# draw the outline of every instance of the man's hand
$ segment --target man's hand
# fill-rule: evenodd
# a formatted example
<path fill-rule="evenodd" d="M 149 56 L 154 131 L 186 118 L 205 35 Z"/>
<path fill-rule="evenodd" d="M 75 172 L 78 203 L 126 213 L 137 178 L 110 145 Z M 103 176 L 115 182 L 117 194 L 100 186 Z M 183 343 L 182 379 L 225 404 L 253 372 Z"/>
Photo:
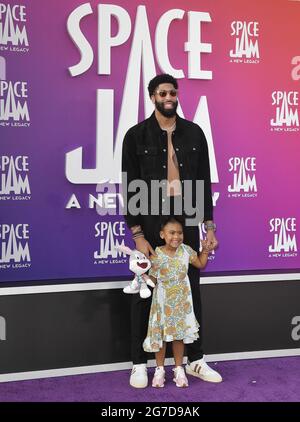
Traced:
<path fill-rule="evenodd" d="M 215 236 L 215 232 L 212 230 L 207 230 L 206 237 L 207 241 L 207 245 L 210 250 L 214 250 L 218 246 L 218 242 Z"/>
<path fill-rule="evenodd" d="M 206 238 L 205 240 L 201 240 L 202 250 L 202 252 L 210 253 L 212 249 L 211 248 L 209 245 L 209 242 Z"/>
<path fill-rule="evenodd" d="M 136 249 L 144 254 L 149 258 L 150 254 L 155 255 L 156 257 L 156 255 L 153 249 L 148 241 L 143 237 L 138 237 L 135 241 Z"/>

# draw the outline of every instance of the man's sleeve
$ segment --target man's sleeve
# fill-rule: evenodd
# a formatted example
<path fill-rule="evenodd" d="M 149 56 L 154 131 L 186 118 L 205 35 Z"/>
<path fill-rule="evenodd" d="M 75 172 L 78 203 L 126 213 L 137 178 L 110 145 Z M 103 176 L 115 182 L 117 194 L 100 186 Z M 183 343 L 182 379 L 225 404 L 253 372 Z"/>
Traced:
<path fill-rule="evenodd" d="M 209 158 L 208 147 L 206 139 L 204 133 L 200 127 L 201 135 L 201 154 L 199 166 L 198 170 L 198 174 L 199 180 L 204 180 L 204 221 L 213 220 L 213 204 L 212 200 L 211 181 L 210 167 Z"/>
<path fill-rule="evenodd" d="M 126 134 L 124 138 L 122 149 L 122 189 L 124 201 L 124 218 L 127 225 L 130 228 L 136 225 L 141 225 L 140 215 L 133 215 L 128 205 L 131 197 L 135 195 L 135 192 L 129 192 L 128 187 L 131 181 L 138 179 L 140 179 L 140 174 L 139 165 L 137 157 L 135 144 L 133 136 L 129 130 Z"/>

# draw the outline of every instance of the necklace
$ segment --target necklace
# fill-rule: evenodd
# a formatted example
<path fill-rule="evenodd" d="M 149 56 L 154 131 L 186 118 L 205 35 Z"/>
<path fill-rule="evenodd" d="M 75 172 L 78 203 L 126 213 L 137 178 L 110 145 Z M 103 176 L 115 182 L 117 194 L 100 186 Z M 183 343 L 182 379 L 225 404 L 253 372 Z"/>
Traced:
<path fill-rule="evenodd" d="M 165 128 L 161 127 L 161 129 L 167 131 L 167 132 L 171 132 L 175 130 L 176 126 L 176 121 L 175 121 L 172 126 Z"/>

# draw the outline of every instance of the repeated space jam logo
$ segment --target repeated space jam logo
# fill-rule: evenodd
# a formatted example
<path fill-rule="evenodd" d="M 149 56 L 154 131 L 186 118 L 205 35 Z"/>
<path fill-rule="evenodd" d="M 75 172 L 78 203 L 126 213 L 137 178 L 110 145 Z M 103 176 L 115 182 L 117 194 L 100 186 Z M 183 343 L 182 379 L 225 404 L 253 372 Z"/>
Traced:
<path fill-rule="evenodd" d="M 24 126 L 28 127 L 30 124 L 30 120 L 27 102 L 28 97 L 28 93 L 27 82 L 18 81 L 16 82 L 1 80 L 0 83 L 0 126 Z"/>
<path fill-rule="evenodd" d="M 257 191 L 256 174 L 255 176 L 256 168 L 256 157 L 231 157 L 229 160 L 229 171 L 233 176 L 233 180 L 231 185 L 228 185 L 228 197 L 257 197 Z"/>
<path fill-rule="evenodd" d="M 298 113 L 299 97 L 299 93 L 296 91 L 274 91 L 272 94 L 272 105 L 274 109 L 274 116 L 270 121 L 272 131 L 299 131 L 299 117 Z"/>
<path fill-rule="evenodd" d="M 286 218 L 280 218 L 276 217 L 271 219 L 269 223 L 270 225 L 270 231 L 273 235 L 273 244 L 269 245 L 269 257 L 292 257 L 297 256 L 296 228 L 296 218 L 292 217 Z"/>
<path fill-rule="evenodd" d="M 0 199 L 30 199 L 30 195 L 31 193 L 28 176 L 29 170 L 28 156 L 0 156 Z"/>
<path fill-rule="evenodd" d="M 0 268 L 14 268 L 29 267 L 31 262 L 29 246 L 29 224 L 0 224 Z"/>
<path fill-rule="evenodd" d="M 126 259 L 122 258 L 124 254 L 121 252 L 116 250 L 117 246 L 125 245 L 125 221 L 110 222 L 106 222 L 102 221 L 95 224 L 95 238 L 98 239 L 98 249 L 94 253 L 94 264 L 100 264 L 125 263 L 128 261 Z"/>
<path fill-rule="evenodd" d="M 259 34 L 259 22 L 232 21 L 231 26 L 232 31 L 230 35 L 235 38 L 235 48 L 230 50 L 230 55 L 231 59 L 230 62 L 245 63 L 259 63 L 259 59 L 260 57 L 258 40 Z"/>
<path fill-rule="evenodd" d="M 28 38 L 26 28 L 26 7 L 23 5 L 15 5 L 0 3 L 0 44 L 0 50 L 7 50 L 9 47 L 1 47 L 2 46 L 14 46 L 15 48 L 10 47 L 10 51 L 28 51 L 28 48 L 17 48 L 20 47 L 29 47 Z"/>

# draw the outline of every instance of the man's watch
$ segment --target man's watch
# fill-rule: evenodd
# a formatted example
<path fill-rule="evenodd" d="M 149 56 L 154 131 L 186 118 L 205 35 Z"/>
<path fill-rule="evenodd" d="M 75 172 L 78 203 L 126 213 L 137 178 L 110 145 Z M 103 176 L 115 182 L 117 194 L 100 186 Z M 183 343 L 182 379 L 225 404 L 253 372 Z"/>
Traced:
<path fill-rule="evenodd" d="M 213 230 L 215 233 L 216 229 L 216 224 L 211 222 L 209 223 L 204 223 L 204 227 L 206 231 L 209 230 Z"/>

